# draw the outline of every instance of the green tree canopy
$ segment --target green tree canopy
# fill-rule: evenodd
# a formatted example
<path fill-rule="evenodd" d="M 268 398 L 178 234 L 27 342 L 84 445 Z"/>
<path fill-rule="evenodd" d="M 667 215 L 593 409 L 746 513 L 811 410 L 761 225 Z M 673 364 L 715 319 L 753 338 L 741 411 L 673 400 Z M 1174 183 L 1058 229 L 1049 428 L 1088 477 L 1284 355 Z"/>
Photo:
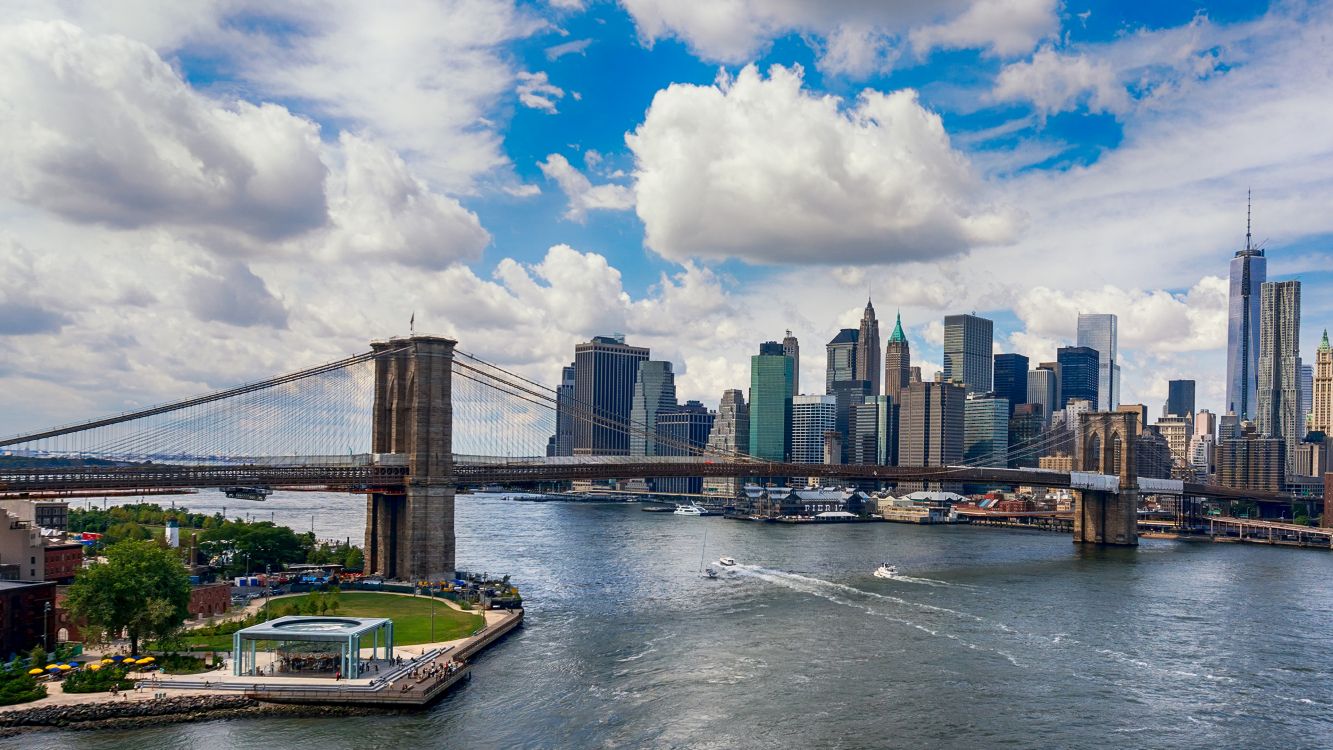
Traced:
<path fill-rule="evenodd" d="M 132 651 L 136 653 L 142 637 L 167 638 L 187 619 L 190 594 L 188 573 L 173 551 L 148 540 L 128 540 L 108 547 L 105 552 L 107 562 L 94 564 L 79 572 L 69 590 L 67 604 L 72 614 L 88 623 L 88 631 L 113 637 L 124 629 L 129 635 Z"/>
<path fill-rule="evenodd" d="M 275 570 L 281 570 L 285 564 L 304 562 L 311 542 L 302 535 L 298 535 L 289 528 L 268 522 L 247 523 L 227 521 L 214 528 L 206 530 L 200 535 L 201 547 L 226 560 L 225 571 L 227 575 L 244 574 L 248 566 L 250 572 L 264 572 L 266 566 L 271 566 Z"/>

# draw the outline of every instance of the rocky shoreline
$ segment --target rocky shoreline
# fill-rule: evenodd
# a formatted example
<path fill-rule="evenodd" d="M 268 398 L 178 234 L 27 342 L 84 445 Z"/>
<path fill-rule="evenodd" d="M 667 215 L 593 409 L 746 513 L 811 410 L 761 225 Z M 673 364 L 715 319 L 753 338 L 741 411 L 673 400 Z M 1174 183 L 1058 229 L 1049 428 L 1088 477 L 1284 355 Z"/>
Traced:
<path fill-rule="evenodd" d="M 174 697 L 147 701 L 105 702 L 25 708 L 0 712 L 0 738 L 27 732 L 54 729 L 78 730 L 83 729 L 133 729 L 169 723 L 238 718 L 254 718 L 277 715 L 286 716 L 343 716 L 368 713 L 385 713 L 362 708 L 304 705 L 282 705 L 266 703 L 241 695 L 205 695 Z"/>

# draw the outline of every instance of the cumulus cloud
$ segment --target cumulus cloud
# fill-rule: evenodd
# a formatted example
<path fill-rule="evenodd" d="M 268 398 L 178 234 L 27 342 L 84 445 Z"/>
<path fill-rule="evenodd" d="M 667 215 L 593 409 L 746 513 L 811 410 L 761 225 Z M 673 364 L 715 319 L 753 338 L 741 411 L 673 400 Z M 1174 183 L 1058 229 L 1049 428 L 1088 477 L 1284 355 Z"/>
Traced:
<path fill-rule="evenodd" d="M 344 260 L 359 257 L 371 260 L 391 259 L 407 265 L 438 269 L 456 262 L 476 260 L 491 239 L 475 214 L 465 209 L 454 199 L 432 192 L 426 184 L 412 174 L 400 156 L 382 144 L 345 133 L 339 139 L 342 164 L 329 179 L 330 228 L 326 240 L 329 249 L 339 251 Z"/>
<path fill-rule="evenodd" d="M 722 75 L 714 86 L 675 84 L 657 94 L 643 122 L 626 140 L 636 159 L 636 208 L 646 227 L 646 244 L 667 259 L 736 257 L 759 263 L 893 262 L 957 254 L 976 246 L 1008 242 L 1016 236 L 1018 222 L 1011 211 L 993 206 L 964 156 L 952 148 L 939 117 L 920 106 L 915 91 L 864 91 L 852 106 L 843 108 L 839 99 L 803 91 L 801 68 L 772 67 L 767 79 L 753 66 L 746 66 L 734 79 Z"/>
<path fill-rule="evenodd" d="M 243 3 L 225 15 L 227 31 L 213 38 L 213 53 L 226 60 L 236 75 L 260 95 L 301 101 L 305 109 L 378 139 L 408 157 L 414 169 L 436 188 L 454 194 L 474 190 L 480 177 L 508 166 L 494 114 L 498 104 L 515 87 L 516 73 L 505 46 L 549 26 L 531 9 L 522 9 L 510 0 L 407 0 L 386 4 Z"/>
<path fill-rule="evenodd" d="M 559 154 L 550 154 L 545 161 L 537 164 L 548 179 L 554 180 L 567 197 L 568 206 L 564 217 L 576 221 L 584 221 L 589 210 L 625 210 L 634 206 L 634 195 L 630 188 L 613 183 L 593 185 L 587 176 L 571 165 L 565 157 Z"/>
<path fill-rule="evenodd" d="M 523 72 L 518 73 L 518 83 L 516 91 L 522 104 L 527 107 L 544 111 L 551 115 L 557 113 L 556 101 L 564 97 L 565 93 L 563 89 L 550 83 L 546 72 L 542 71 L 537 73 Z"/>
<path fill-rule="evenodd" d="M 246 265 L 235 261 L 219 264 L 209 271 L 194 276 L 188 284 L 184 301 L 188 310 L 201 322 L 219 322 L 241 327 L 264 326 L 281 329 L 287 326 L 288 312 L 283 303 L 272 294 L 264 280 L 255 275 Z"/>
<path fill-rule="evenodd" d="M 1002 56 L 1021 54 L 1032 50 L 1039 40 L 1052 36 L 1059 31 L 1059 0 L 977 0 L 959 15 L 940 23 L 913 28 L 909 34 L 912 46 L 920 52 L 938 48 L 955 49 L 985 49 Z"/>
<path fill-rule="evenodd" d="M 991 95 L 994 100 L 1002 102 L 1028 101 L 1042 114 L 1053 114 L 1074 109 L 1084 103 L 1089 112 L 1123 114 L 1131 104 L 1129 94 L 1109 63 L 1080 54 L 1062 54 L 1048 47 L 1036 53 L 1031 60 L 1009 64 L 1001 70 Z"/>
<path fill-rule="evenodd" d="M 236 102 L 225 106 L 198 95 L 146 45 L 120 37 L 90 35 L 64 22 L 32 22 L 0 28 L 0 100 L 8 103 L 0 117 L 0 188 L 12 197 L 75 221 L 134 227 L 157 224 L 238 229 L 269 239 L 299 234 L 325 221 L 324 176 L 316 125 L 277 106 Z"/>
<path fill-rule="evenodd" d="M 976 4 L 947 0 L 916 0 L 890 3 L 861 0 L 829 0 L 821 2 L 738 0 L 710 3 L 679 2 L 675 0 L 621 0 L 646 43 L 665 38 L 679 38 L 704 59 L 737 64 L 756 60 L 772 40 L 791 34 L 801 34 L 820 50 L 819 68 L 828 72 L 860 76 L 887 69 L 902 47 L 910 43 L 920 57 L 937 48 L 975 48 L 1006 56 L 1030 51 L 1039 40 L 1058 30 L 1057 0 L 984 0 Z"/>
<path fill-rule="evenodd" d="M 1228 287 L 1226 278 L 1210 276 L 1201 279 L 1186 292 L 1174 293 L 1159 289 L 1124 289 L 1112 286 L 1074 291 L 1057 290 L 1039 286 L 1024 294 L 1014 306 L 1014 312 L 1024 324 L 1027 334 L 1054 340 L 1074 341 L 1078 313 L 1112 313 L 1118 316 L 1119 346 L 1162 354 L 1219 348 L 1225 344 Z"/>

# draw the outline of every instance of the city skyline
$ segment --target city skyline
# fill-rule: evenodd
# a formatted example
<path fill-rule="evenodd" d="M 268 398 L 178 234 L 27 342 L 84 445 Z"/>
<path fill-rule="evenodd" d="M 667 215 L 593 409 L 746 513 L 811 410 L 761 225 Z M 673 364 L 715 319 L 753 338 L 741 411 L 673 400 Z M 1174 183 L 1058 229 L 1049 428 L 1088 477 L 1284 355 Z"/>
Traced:
<path fill-rule="evenodd" d="M 851 21 L 829 7 L 810 17 L 732 18 L 712 30 L 609 4 L 512 5 L 498 2 L 451 15 L 457 45 L 421 32 L 442 25 L 438 7 L 410 5 L 368 24 L 367 7 L 326 13 L 215 6 L 159 16 L 32 4 L 6 18 L 1 99 L 15 103 L 6 144 L 33 143 L 26 133 L 51 133 L 50 152 L 7 150 L 14 168 L 0 190 L 6 216 L 2 394 L 41 384 L 52 407 L 3 395 L 1 433 L 169 400 L 343 355 L 373 337 L 416 330 L 457 336 L 480 354 L 545 382 L 587 336 L 620 330 L 674 363 L 682 399 L 710 399 L 745 382 L 750 330 L 773 336 L 788 328 L 811 347 L 858 321 L 867 285 L 884 313 L 899 310 L 926 380 L 942 365 L 942 316 L 972 310 L 994 322 L 997 346 L 1045 362 L 1072 340 L 1078 311 L 1117 314 L 1124 402 L 1157 403 L 1168 379 L 1197 378 L 1200 405 L 1223 414 L 1227 259 L 1244 244 L 1243 192 L 1254 188 L 1253 238 L 1266 249 L 1273 281 L 1300 277 L 1308 288 L 1302 354 L 1311 357 L 1329 312 L 1328 241 L 1326 154 L 1303 102 L 1327 101 L 1329 82 L 1308 72 L 1333 18 L 1326 5 L 1191 9 L 1033 4 L 1036 23 L 997 47 L 989 33 L 963 34 L 954 10 L 911 20 L 886 12 L 867 32 L 917 47 L 905 57 L 838 58 L 825 44 Z M 700 164 L 665 160 L 664 141 L 754 143 L 753 154 L 772 154 L 774 124 L 730 117 L 744 98 L 766 102 L 801 142 L 824 142 L 843 156 L 876 137 L 916 155 L 913 163 L 870 157 L 881 176 L 919 167 L 942 180 L 925 188 L 956 200 L 938 224 L 895 211 L 912 192 L 889 177 L 864 192 L 811 159 L 791 166 L 784 203 L 703 183 L 714 199 L 701 204 L 679 189 Z M 869 198 L 899 224 L 878 226 L 866 210 L 815 222 L 813 184 L 831 186 L 837 207 Z M 104 162 L 81 183 L 53 167 L 81 152 Z M 610 90 L 599 72 L 630 66 L 643 74 Z M 47 84 L 54 59 L 69 60 L 69 89 Z M 144 143 L 184 160 L 125 160 Z M 820 357 L 806 356 L 799 380 L 818 383 Z M 772 158 L 731 166 L 771 177 Z M 1206 145 L 1182 134 L 1182 120 L 1210 135 Z M 235 121 L 254 128 L 244 141 L 219 124 Z M 969 81 L 956 78 L 956 55 L 977 72 Z M 49 364 L 39 354 L 57 345 L 69 356 Z M 475 61 L 457 81 L 438 72 Z M 1155 49 L 1168 42 L 1181 56 L 1157 59 Z M 378 68 L 351 63 L 368 55 L 384 61 Z M 721 240 L 700 244 L 690 226 Z"/>

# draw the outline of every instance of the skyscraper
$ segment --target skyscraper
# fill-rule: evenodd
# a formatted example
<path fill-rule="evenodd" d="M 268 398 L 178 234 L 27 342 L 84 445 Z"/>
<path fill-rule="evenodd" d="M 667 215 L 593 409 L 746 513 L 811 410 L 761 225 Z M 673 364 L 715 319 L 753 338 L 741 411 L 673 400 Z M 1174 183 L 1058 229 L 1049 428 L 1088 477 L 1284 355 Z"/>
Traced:
<path fill-rule="evenodd" d="M 683 456 L 702 455 L 716 416 L 698 401 L 692 400 L 678 406 L 674 406 L 658 414 L 656 422 L 657 431 L 662 440 L 658 446 L 656 455 L 667 456 Z M 653 480 L 654 490 L 659 492 L 699 494 L 702 490 L 702 477 L 666 477 Z"/>
<path fill-rule="evenodd" d="M 824 463 L 825 433 L 835 432 L 837 405 L 836 397 L 831 395 L 800 395 L 793 399 L 792 408 L 791 463 Z"/>
<path fill-rule="evenodd" d="M 911 383 L 905 391 L 900 413 L 899 432 L 899 464 L 905 466 L 933 466 L 958 464 L 962 457 L 962 442 L 964 427 L 964 406 L 966 391 L 962 386 L 947 382 Z"/>
<path fill-rule="evenodd" d="M 794 378 L 794 364 L 792 358 L 785 355 L 779 342 L 764 342 L 760 347 L 759 354 L 752 356 L 749 415 L 749 446 L 751 455 L 764 460 L 782 462 L 790 457 L 790 449 L 792 406 L 792 385 Z"/>
<path fill-rule="evenodd" d="M 1074 399 L 1083 399 L 1089 401 L 1095 408 L 1098 403 L 1099 365 L 1099 352 L 1089 347 L 1064 347 L 1057 350 L 1057 356 L 1060 372 L 1061 409 Z"/>
<path fill-rule="evenodd" d="M 1168 385 L 1168 397 L 1164 409 L 1164 415 L 1191 418 L 1195 412 L 1195 400 L 1196 384 L 1194 380 L 1169 380 Z"/>
<path fill-rule="evenodd" d="M 1009 408 L 1005 399 L 993 393 L 984 394 L 975 393 L 967 395 L 964 410 L 963 460 L 967 465 L 992 467 L 1008 467 L 1008 438 Z"/>
<path fill-rule="evenodd" d="M 1054 369 L 1040 367 L 1028 373 L 1027 387 L 1027 403 L 1038 406 L 1042 419 L 1048 419 L 1058 406 L 1056 395 L 1058 382 Z"/>
<path fill-rule="evenodd" d="M 945 316 L 944 325 L 943 360 L 943 380 L 962 384 L 968 393 L 979 392 L 990 392 L 992 388 L 993 321 L 969 314 Z"/>
<path fill-rule="evenodd" d="M 639 362 L 647 360 L 650 353 L 648 348 L 625 345 L 623 336 L 595 336 L 591 341 L 577 344 L 575 350 L 575 400 L 578 405 L 617 425 L 628 424 Z M 593 424 L 589 419 L 576 419 L 574 423 L 574 454 L 579 455 L 628 455 L 630 447 L 629 435 L 625 430 L 604 424 Z"/>
<path fill-rule="evenodd" d="M 1326 435 L 1333 436 L 1333 349 L 1330 345 L 1327 329 L 1325 330 L 1320 344 L 1316 352 L 1315 369 L 1313 376 L 1312 410 L 1311 431 L 1323 431 Z"/>
<path fill-rule="evenodd" d="M 841 329 L 837 335 L 826 345 L 826 393 L 832 393 L 834 382 L 856 379 L 857 366 L 856 359 L 859 334 L 856 329 Z"/>
<path fill-rule="evenodd" d="M 1098 399 L 1096 403 L 1096 411 L 1113 411 L 1119 404 L 1119 382 L 1120 368 L 1118 361 L 1117 341 L 1118 335 L 1118 320 L 1115 314 L 1089 314 L 1079 313 L 1077 324 L 1077 346 L 1095 349 L 1099 355 L 1098 388 Z"/>
<path fill-rule="evenodd" d="M 676 455 L 681 454 L 663 454 L 658 451 L 657 436 L 657 419 L 660 414 L 675 409 L 678 404 L 671 362 L 646 360 L 640 362 L 631 405 L 630 420 L 635 433 L 630 435 L 630 456 Z"/>
<path fill-rule="evenodd" d="M 1293 467 L 1305 424 L 1300 416 L 1300 361 L 1299 350 L 1301 285 L 1299 281 L 1279 282 L 1265 282 L 1261 287 L 1259 331 L 1260 336 L 1257 375 L 1257 413 L 1256 426 L 1261 434 L 1280 439 L 1285 447 L 1286 472 L 1295 474 Z"/>
<path fill-rule="evenodd" d="M 1253 246 L 1250 228 L 1250 214 L 1247 196 L 1247 229 L 1244 249 L 1237 251 L 1230 263 L 1230 283 L 1228 313 L 1228 343 L 1226 397 L 1226 412 L 1235 414 L 1240 421 L 1255 419 L 1257 414 L 1257 379 L 1260 338 L 1259 334 L 1261 285 L 1266 282 L 1266 260 L 1263 250 Z"/>
<path fill-rule="evenodd" d="M 552 456 L 572 456 L 574 444 L 574 428 L 575 416 L 573 412 L 575 393 L 575 366 L 572 362 L 569 366 L 562 367 L 561 376 L 561 382 L 557 389 L 556 429 Z"/>
<path fill-rule="evenodd" d="M 897 315 L 894 329 L 884 347 L 884 368 L 883 393 L 894 397 L 896 404 L 898 401 L 898 391 L 906 387 L 911 380 L 910 371 L 910 347 L 902 328 L 901 321 L 901 313 Z"/>
<path fill-rule="evenodd" d="M 877 395 L 881 392 L 880 347 L 879 327 L 873 306 L 868 298 L 858 332 L 854 379 L 867 381 L 870 385 L 870 395 Z"/>
<path fill-rule="evenodd" d="M 1028 372 L 1029 358 L 1020 354 L 1006 353 L 994 355 L 994 393 L 1008 402 L 1009 416 L 1012 416 L 1015 407 L 1028 401 Z"/>
<path fill-rule="evenodd" d="M 741 389 L 728 389 L 723 393 L 706 445 L 706 451 L 724 458 L 737 453 L 746 455 L 749 451 L 749 411 Z M 733 478 L 710 478 L 703 480 L 702 494 L 724 498 L 733 498 L 737 496 L 739 481 Z"/>
<path fill-rule="evenodd" d="M 862 380 L 834 381 L 828 394 L 835 398 L 836 406 L 836 420 L 833 428 L 842 438 L 841 446 L 844 453 L 839 457 L 842 463 L 848 462 L 846 453 L 851 443 L 851 413 L 854 406 L 864 403 L 866 397 L 872 395 L 869 381 Z"/>
<path fill-rule="evenodd" d="M 793 335 L 791 330 L 787 330 L 784 338 L 782 342 L 783 353 L 793 360 L 793 369 L 794 375 L 792 387 L 792 396 L 796 395 L 800 393 L 799 379 L 800 369 L 799 343 L 797 338 Z"/>
<path fill-rule="evenodd" d="M 1313 401 L 1313 387 L 1314 369 L 1312 365 L 1300 364 L 1300 426 L 1303 438 L 1311 417 Z"/>
<path fill-rule="evenodd" d="M 848 453 L 848 463 L 890 465 L 892 460 L 892 447 L 896 442 L 893 396 L 888 395 L 866 396 L 864 403 L 853 406 L 851 418 L 851 428 L 852 438 Z"/>

